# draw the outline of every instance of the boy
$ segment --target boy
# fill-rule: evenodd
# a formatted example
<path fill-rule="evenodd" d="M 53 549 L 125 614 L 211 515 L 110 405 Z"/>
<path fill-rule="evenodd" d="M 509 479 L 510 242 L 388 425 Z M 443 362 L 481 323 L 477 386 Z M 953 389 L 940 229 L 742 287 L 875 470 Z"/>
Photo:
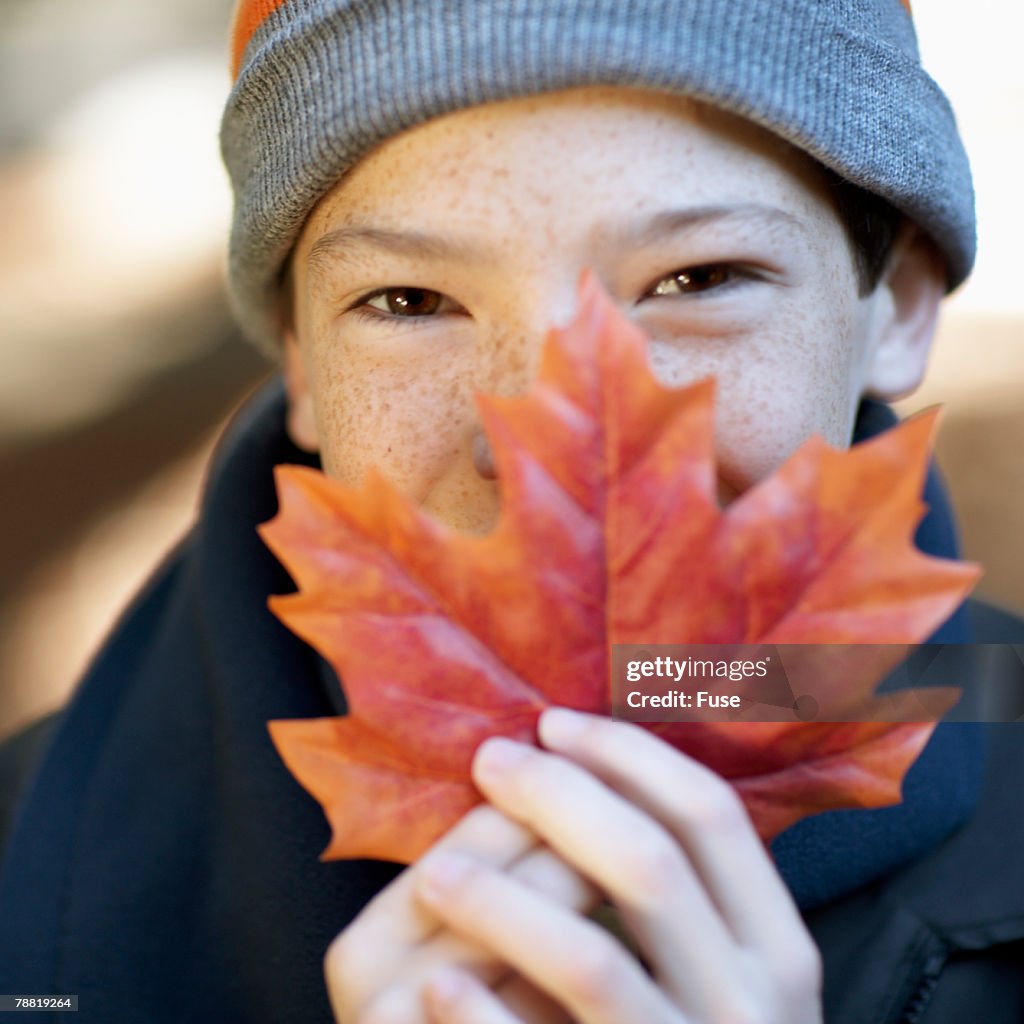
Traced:
<path fill-rule="evenodd" d="M 237 80 L 223 123 L 224 152 L 236 188 L 231 287 L 249 333 L 282 351 L 284 388 L 260 396 L 235 424 L 212 471 L 200 524 L 128 615 L 48 739 L 24 788 L 0 879 L 0 991 L 79 994 L 88 1020 L 586 1021 L 927 1021 L 1020 1019 L 1024 887 L 1010 868 L 1024 832 L 1004 780 L 1021 765 L 1020 744 L 991 728 L 987 782 L 977 728 L 942 726 L 907 779 L 903 804 L 877 812 L 835 812 L 801 823 L 764 852 L 733 793 L 719 778 L 634 727 L 556 711 L 541 718 L 541 750 L 490 740 L 478 752 L 474 774 L 485 800 L 406 873 L 378 862 L 317 863 L 327 835 L 318 808 L 296 791 L 267 739 L 265 721 L 343 712 L 338 687 L 311 652 L 270 617 L 264 601 L 288 583 L 252 530 L 274 513 L 273 464 L 303 460 L 354 484 L 374 465 L 439 519 L 470 532 L 488 530 L 497 512 L 497 480 L 471 401 L 475 391 L 517 393 L 531 380 L 545 329 L 572 316 L 578 275 L 589 266 L 615 301 L 649 332 L 653 370 L 672 385 L 715 375 L 720 500 L 726 503 L 772 471 L 812 433 L 843 446 L 893 422 L 879 402 L 911 392 L 922 377 L 941 295 L 969 273 L 974 243 L 969 171 L 947 105 L 917 63 L 910 14 L 895 0 L 851 4 L 816 0 L 455 3 L 289 0 L 241 4 L 235 28 Z M 953 554 L 949 512 L 934 480 L 918 545 L 934 554 Z M 586 917 L 604 897 L 619 907 L 639 947 L 633 954 Z M 944 642 L 978 640 L 962 610 L 939 631 Z"/>

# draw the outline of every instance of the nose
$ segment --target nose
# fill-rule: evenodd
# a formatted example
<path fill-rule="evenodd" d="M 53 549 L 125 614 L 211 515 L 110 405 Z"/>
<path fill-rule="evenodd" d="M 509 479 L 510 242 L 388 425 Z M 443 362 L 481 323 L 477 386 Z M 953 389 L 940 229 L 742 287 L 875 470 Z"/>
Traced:
<path fill-rule="evenodd" d="M 519 285 L 482 326 L 478 340 L 474 389 L 478 393 L 508 397 L 519 395 L 527 390 L 538 374 L 544 345 L 551 329 L 568 324 L 574 315 L 577 303 L 576 289 L 571 281 L 555 288 L 550 280 Z M 478 423 L 472 438 L 472 464 L 478 477 L 488 482 L 499 478 L 489 440 Z"/>
<path fill-rule="evenodd" d="M 476 356 L 475 389 L 479 392 L 504 396 L 513 396 L 525 392 L 537 375 L 545 342 L 551 329 L 564 326 L 572 320 L 577 307 L 577 281 L 569 276 L 558 280 L 539 280 L 518 286 L 507 302 L 502 302 L 480 331 Z"/>

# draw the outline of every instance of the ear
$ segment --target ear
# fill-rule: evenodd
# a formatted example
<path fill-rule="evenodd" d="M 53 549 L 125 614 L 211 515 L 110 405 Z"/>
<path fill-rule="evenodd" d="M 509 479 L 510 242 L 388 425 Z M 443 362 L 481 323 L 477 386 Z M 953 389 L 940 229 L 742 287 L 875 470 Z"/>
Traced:
<path fill-rule="evenodd" d="M 299 344 L 293 330 L 289 329 L 284 332 L 283 349 L 283 370 L 287 401 L 286 429 L 292 442 L 302 450 L 313 453 L 319 451 L 319 440 L 316 425 L 312 395 L 308 383 L 308 377 Z"/>
<path fill-rule="evenodd" d="M 886 401 L 890 401 L 910 395 L 921 384 L 938 322 L 939 307 L 946 289 L 946 274 L 942 259 L 932 243 L 914 224 L 907 222 L 895 243 L 885 272 L 872 298 L 876 302 L 873 350 L 867 366 L 865 389 L 868 394 Z"/>

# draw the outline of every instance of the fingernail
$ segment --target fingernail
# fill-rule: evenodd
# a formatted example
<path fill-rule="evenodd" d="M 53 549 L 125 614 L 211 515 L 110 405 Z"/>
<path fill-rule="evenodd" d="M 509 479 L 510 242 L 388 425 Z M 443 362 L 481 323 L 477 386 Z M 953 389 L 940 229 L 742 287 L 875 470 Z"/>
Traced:
<path fill-rule="evenodd" d="M 510 770 L 529 756 L 530 748 L 523 744 L 500 737 L 495 737 L 484 742 L 477 751 L 473 764 L 473 772 L 476 777 L 489 781 L 499 781 Z"/>
<path fill-rule="evenodd" d="M 452 970 L 441 970 L 426 980 L 426 993 L 429 998 L 440 1003 L 451 1003 L 459 999 L 467 990 L 466 979 L 459 973 Z"/>
<path fill-rule="evenodd" d="M 588 724 L 586 716 L 567 708 L 559 707 L 553 707 L 545 710 L 540 718 L 539 727 L 540 738 L 547 745 L 556 745 L 574 740 L 584 731 Z"/>
<path fill-rule="evenodd" d="M 429 901 L 442 901 L 465 880 L 472 868 L 471 860 L 460 855 L 446 852 L 434 854 L 423 862 L 418 876 L 417 887 L 421 895 Z"/>

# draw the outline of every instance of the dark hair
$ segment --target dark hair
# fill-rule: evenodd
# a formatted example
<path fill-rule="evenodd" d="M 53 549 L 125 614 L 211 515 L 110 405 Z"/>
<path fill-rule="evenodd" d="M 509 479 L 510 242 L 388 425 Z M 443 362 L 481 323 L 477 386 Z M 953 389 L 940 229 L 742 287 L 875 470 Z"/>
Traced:
<path fill-rule="evenodd" d="M 827 184 L 839 217 L 844 226 L 852 247 L 859 292 L 862 297 L 871 293 L 879 284 L 904 216 L 885 199 L 850 182 L 828 168 L 824 168 Z"/>

